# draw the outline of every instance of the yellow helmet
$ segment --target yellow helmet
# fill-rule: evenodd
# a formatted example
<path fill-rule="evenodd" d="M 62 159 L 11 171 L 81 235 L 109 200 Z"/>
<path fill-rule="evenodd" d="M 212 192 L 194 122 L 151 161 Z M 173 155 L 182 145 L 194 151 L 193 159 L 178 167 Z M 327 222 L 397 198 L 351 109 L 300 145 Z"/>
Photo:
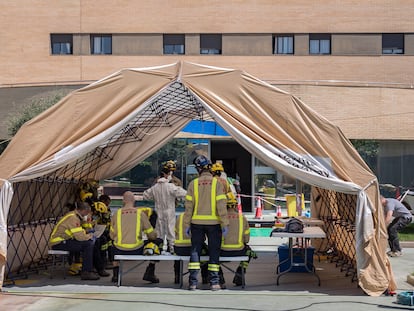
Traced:
<path fill-rule="evenodd" d="M 227 200 L 236 201 L 237 203 L 236 197 L 232 191 L 230 191 L 225 195 L 227 196 Z"/>
<path fill-rule="evenodd" d="M 93 194 L 92 192 L 88 192 L 83 189 L 81 189 L 80 192 L 80 198 L 82 202 L 85 202 L 88 198 L 92 198 Z"/>
<path fill-rule="evenodd" d="M 107 213 L 108 211 L 108 207 L 102 202 L 95 202 L 94 201 L 93 206 L 95 210 L 96 211 L 103 214 L 103 213 Z"/>
<path fill-rule="evenodd" d="M 80 197 L 81 201 L 85 201 L 88 199 L 92 199 L 90 200 L 94 201 L 98 199 L 98 194 L 97 190 L 99 186 L 99 181 L 92 179 L 87 179 L 87 180 L 83 182 L 80 186 L 79 199 Z"/>
<path fill-rule="evenodd" d="M 171 160 L 166 161 L 163 165 L 163 168 L 168 170 L 171 171 L 175 171 L 176 169 L 176 165 L 175 161 Z"/>
<path fill-rule="evenodd" d="M 211 169 L 213 172 L 220 171 L 218 172 L 223 172 L 224 170 L 223 165 L 221 163 L 217 162 L 213 164 Z"/>
<path fill-rule="evenodd" d="M 143 251 L 143 255 L 160 255 L 160 251 L 158 246 L 154 243 L 152 242 L 148 242 L 144 247 Z"/>
<path fill-rule="evenodd" d="M 236 207 L 238 202 L 237 203 L 237 199 L 233 196 L 232 198 L 228 198 L 227 201 L 227 208 L 229 208 Z"/>

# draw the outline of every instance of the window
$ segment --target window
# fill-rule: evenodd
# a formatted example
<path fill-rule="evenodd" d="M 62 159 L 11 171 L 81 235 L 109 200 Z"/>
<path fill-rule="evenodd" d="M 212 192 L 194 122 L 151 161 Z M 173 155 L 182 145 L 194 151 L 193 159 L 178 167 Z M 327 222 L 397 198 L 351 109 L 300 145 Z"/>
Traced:
<path fill-rule="evenodd" d="M 71 34 L 52 34 L 50 35 L 51 39 L 51 50 L 53 55 L 72 54 L 73 54 L 73 35 Z"/>
<path fill-rule="evenodd" d="M 91 35 L 91 54 L 112 54 L 112 36 L 110 35 Z"/>
<path fill-rule="evenodd" d="M 171 35 L 165 34 L 163 37 L 163 44 L 164 54 L 184 54 L 185 52 L 185 36 L 180 34 L 176 35 Z"/>
<path fill-rule="evenodd" d="M 273 38 L 273 54 L 293 54 L 294 52 L 294 37 L 291 35 L 275 35 Z"/>
<path fill-rule="evenodd" d="M 220 34 L 200 34 L 200 54 L 222 54 L 222 35 Z"/>
<path fill-rule="evenodd" d="M 404 54 L 404 35 L 402 34 L 382 34 L 382 54 Z"/>
<path fill-rule="evenodd" d="M 331 35 L 329 34 L 310 34 L 309 37 L 309 53 L 312 54 L 331 54 L 331 45 L 330 47 L 331 41 Z"/>

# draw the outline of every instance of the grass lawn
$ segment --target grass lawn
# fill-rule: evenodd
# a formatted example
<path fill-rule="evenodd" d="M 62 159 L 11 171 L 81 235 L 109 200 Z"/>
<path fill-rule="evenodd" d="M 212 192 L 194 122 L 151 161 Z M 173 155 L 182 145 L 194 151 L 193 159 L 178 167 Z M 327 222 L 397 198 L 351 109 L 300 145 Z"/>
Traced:
<path fill-rule="evenodd" d="M 414 241 L 414 223 L 409 224 L 409 225 L 399 232 L 399 240 L 402 241 Z"/>

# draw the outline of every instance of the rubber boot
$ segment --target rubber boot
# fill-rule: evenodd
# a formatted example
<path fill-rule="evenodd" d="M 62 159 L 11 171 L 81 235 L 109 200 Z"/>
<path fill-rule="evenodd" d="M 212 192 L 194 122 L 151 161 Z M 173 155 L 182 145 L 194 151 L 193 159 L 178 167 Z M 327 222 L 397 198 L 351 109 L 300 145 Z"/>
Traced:
<path fill-rule="evenodd" d="M 82 267 L 82 263 L 76 262 L 78 263 L 72 263 L 70 267 L 69 268 L 68 273 L 73 276 L 76 276 L 81 274 Z"/>
<path fill-rule="evenodd" d="M 235 286 L 241 286 L 243 282 L 242 277 L 242 267 L 239 266 L 237 269 L 233 279 L 233 284 L 234 282 Z M 245 273 L 245 270 L 244 271 Z"/>
<path fill-rule="evenodd" d="M 174 261 L 174 282 L 175 284 L 179 284 L 180 282 L 180 261 Z"/>
<path fill-rule="evenodd" d="M 196 290 L 197 286 L 197 281 L 198 271 L 200 270 L 194 269 L 190 269 L 189 272 L 189 287 L 188 289 L 192 291 L 192 290 Z"/>
<path fill-rule="evenodd" d="M 113 283 L 117 283 L 118 282 L 119 268 L 120 267 L 114 267 L 113 270 L 113 276 L 111 280 Z"/>
<path fill-rule="evenodd" d="M 221 288 L 220 284 L 220 280 L 219 273 L 214 271 L 209 271 L 210 285 L 210 290 L 215 291 L 220 290 Z"/>
<path fill-rule="evenodd" d="M 155 264 L 153 263 L 151 263 L 148 265 L 143 277 L 143 280 L 148 281 L 152 283 L 159 283 L 159 279 L 155 276 Z"/>

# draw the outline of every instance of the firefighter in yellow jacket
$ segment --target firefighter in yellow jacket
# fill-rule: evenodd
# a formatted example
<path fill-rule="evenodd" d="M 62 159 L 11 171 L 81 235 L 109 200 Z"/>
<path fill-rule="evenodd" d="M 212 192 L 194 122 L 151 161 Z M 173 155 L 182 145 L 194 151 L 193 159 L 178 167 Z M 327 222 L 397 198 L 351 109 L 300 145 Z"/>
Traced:
<path fill-rule="evenodd" d="M 249 260 L 240 262 L 240 264 L 236 271 L 233 282 L 237 287 L 243 284 L 242 273 L 242 268 L 244 274 L 251 258 L 258 258 L 248 245 L 250 238 L 250 228 L 246 217 L 237 211 L 237 199 L 232 199 L 227 201 L 227 210 L 228 214 L 227 217 L 229 222 L 228 233 L 222 240 L 221 247 L 221 256 L 224 257 L 245 256 L 245 255 L 249 256 Z M 222 277 L 221 284 L 225 283 L 223 275 Z"/>
<path fill-rule="evenodd" d="M 134 194 L 130 191 L 126 191 L 123 195 L 123 207 L 117 210 L 117 211 L 112 217 L 111 221 L 110 236 L 113 241 L 114 251 L 114 255 L 142 255 L 144 248 L 143 233 L 145 233 L 149 240 L 154 241 L 157 239 L 157 235 L 154 229 L 151 225 L 146 213 L 135 207 L 135 201 Z M 148 266 L 143 279 L 157 284 L 160 281 L 155 276 L 155 263 L 153 263 Z M 113 276 L 112 281 L 116 282 L 118 278 L 119 268 L 117 265 L 113 270 Z"/>
<path fill-rule="evenodd" d="M 93 253 L 95 238 L 92 233 L 88 233 L 82 228 L 81 224 L 91 211 L 90 205 L 85 202 L 76 203 L 75 210 L 71 211 L 63 216 L 57 223 L 52 232 L 49 241 L 49 246 L 55 250 L 64 250 L 72 252 L 81 252 L 83 260 L 81 275 L 81 280 L 98 280 L 99 276 L 92 271 L 93 265 Z"/>
<path fill-rule="evenodd" d="M 184 217 L 184 213 L 180 213 L 177 217 L 175 225 L 175 246 L 174 250 L 176 255 L 181 256 L 190 256 L 191 250 L 191 241 L 190 237 L 186 235 L 185 231 L 186 229 L 183 221 Z M 175 276 L 174 281 L 175 285 L 180 283 L 180 261 L 178 260 L 174 262 L 174 274 Z"/>
<path fill-rule="evenodd" d="M 210 280 L 210 289 L 214 291 L 220 289 L 219 280 L 219 267 L 220 247 L 222 235 L 226 235 L 228 223 L 226 204 L 226 190 L 222 183 L 212 176 L 211 171 L 211 161 L 203 155 L 198 155 L 193 162 L 200 176 L 191 181 L 188 187 L 185 204 L 184 221 L 187 236 L 191 236 L 191 252 L 189 265 L 188 267 L 190 272 L 189 281 L 189 290 L 196 290 L 198 281 L 197 278 L 200 267 L 200 256 L 205 236 L 207 236 L 209 258 L 208 269 Z"/>
<path fill-rule="evenodd" d="M 177 216 L 175 227 L 175 255 L 182 256 L 190 256 L 191 252 L 191 238 L 185 234 L 186 230 L 184 223 L 184 213 L 182 213 Z M 174 270 L 175 276 L 174 281 L 175 285 L 180 283 L 180 261 L 178 260 L 174 262 Z M 208 283 L 208 270 L 201 269 L 203 281 L 203 285 Z M 207 243 L 203 243 L 202 252 L 201 250 L 201 255 L 208 255 Z M 204 267 L 203 262 L 201 265 L 203 269 Z"/>

